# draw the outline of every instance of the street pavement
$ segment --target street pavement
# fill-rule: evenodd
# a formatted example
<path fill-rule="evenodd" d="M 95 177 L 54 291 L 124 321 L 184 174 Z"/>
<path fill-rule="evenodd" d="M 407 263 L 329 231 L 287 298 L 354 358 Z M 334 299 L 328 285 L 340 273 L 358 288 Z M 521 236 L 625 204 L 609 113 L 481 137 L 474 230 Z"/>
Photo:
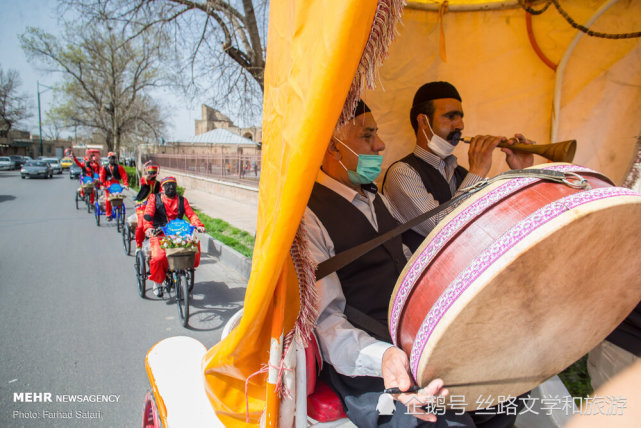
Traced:
<path fill-rule="evenodd" d="M 0 368 L 0 427 L 76 427 L 140 427 L 143 398 L 149 387 L 144 361 L 147 351 L 158 341 L 171 336 L 184 335 L 196 338 L 209 348 L 219 341 L 222 326 L 242 305 L 247 281 L 213 257 L 204 256 L 197 271 L 188 329 L 181 326 L 175 301 L 152 297 L 149 283 L 146 300 L 137 294 L 133 256 L 125 255 L 116 225 L 102 218 L 100 228 L 85 209 L 76 210 L 73 197 L 78 181 L 69 179 L 66 172 L 51 179 L 20 179 L 18 172 L 0 171 L 0 323 L 3 327 L 0 336 L 2 346 Z M 92 399 L 97 395 L 117 395 L 117 402 L 94 402 L 68 403 L 56 402 L 56 395 L 65 396 L 78 395 Z M 16 393 L 52 393 L 53 402 L 19 402 Z M 72 411 L 72 419 L 44 419 L 44 412 Z M 125 205 L 128 213 L 134 213 L 130 197 Z"/>

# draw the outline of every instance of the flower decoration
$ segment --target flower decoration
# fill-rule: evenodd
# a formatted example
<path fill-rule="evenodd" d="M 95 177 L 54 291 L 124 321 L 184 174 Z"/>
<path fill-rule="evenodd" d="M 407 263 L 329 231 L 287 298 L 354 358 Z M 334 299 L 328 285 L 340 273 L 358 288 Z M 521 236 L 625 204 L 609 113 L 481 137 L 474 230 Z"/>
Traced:
<path fill-rule="evenodd" d="M 173 235 L 169 235 L 161 238 L 160 245 L 162 249 L 175 248 L 183 248 L 196 250 L 198 246 L 199 241 L 196 236 Z"/>

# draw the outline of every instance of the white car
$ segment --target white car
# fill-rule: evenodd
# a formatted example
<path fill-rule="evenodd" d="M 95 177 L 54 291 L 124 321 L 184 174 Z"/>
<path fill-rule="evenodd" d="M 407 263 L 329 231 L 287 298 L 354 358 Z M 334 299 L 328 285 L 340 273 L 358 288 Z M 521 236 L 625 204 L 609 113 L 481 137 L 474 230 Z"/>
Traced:
<path fill-rule="evenodd" d="M 11 160 L 11 158 L 3 156 L 4 157 L 0 157 L 0 170 L 11 170 L 15 168 L 15 162 Z"/>
<path fill-rule="evenodd" d="M 50 164 L 54 174 L 62 174 L 63 170 L 62 166 L 57 158 L 43 158 L 42 160 Z"/>

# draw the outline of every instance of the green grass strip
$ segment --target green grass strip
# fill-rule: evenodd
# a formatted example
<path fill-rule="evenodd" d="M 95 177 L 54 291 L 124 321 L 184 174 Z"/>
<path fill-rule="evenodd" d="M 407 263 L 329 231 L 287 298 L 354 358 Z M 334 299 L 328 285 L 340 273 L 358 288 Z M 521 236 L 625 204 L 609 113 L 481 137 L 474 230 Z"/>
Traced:
<path fill-rule="evenodd" d="M 202 222 L 205 226 L 207 233 L 215 239 L 232 248 L 247 257 L 252 257 L 254 242 L 254 237 L 246 231 L 243 231 L 232 226 L 228 223 L 220 219 L 210 217 L 199 210 L 194 210 Z"/>
<path fill-rule="evenodd" d="M 559 376 L 568 390 L 571 396 L 575 398 L 576 405 L 580 407 L 580 397 L 586 397 L 593 393 L 593 390 L 591 384 L 591 380 L 587 368 L 587 362 L 588 356 L 587 354 L 560 373 Z"/>

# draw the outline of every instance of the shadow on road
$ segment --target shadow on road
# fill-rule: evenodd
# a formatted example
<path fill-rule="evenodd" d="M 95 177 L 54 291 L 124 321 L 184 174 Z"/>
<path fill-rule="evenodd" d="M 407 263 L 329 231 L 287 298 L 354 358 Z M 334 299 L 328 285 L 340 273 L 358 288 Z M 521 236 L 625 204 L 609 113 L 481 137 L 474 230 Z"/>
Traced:
<path fill-rule="evenodd" d="M 210 331 L 222 328 L 231 317 L 235 313 L 241 308 L 244 299 L 245 291 L 245 287 L 236 287 L 230 288 L 223 282 L 210 281 L 206 282 L 195 283 L 190 304 L 189 329 L 197 331 Z M 175 304 L 175 297 L 172 302 Z"/>
<path fill-rule="evenodd" d="M 6 201 L 8 201 L 16 199 L 16 197 L 12 195 L 0 195 L 0 203 Z"/>

